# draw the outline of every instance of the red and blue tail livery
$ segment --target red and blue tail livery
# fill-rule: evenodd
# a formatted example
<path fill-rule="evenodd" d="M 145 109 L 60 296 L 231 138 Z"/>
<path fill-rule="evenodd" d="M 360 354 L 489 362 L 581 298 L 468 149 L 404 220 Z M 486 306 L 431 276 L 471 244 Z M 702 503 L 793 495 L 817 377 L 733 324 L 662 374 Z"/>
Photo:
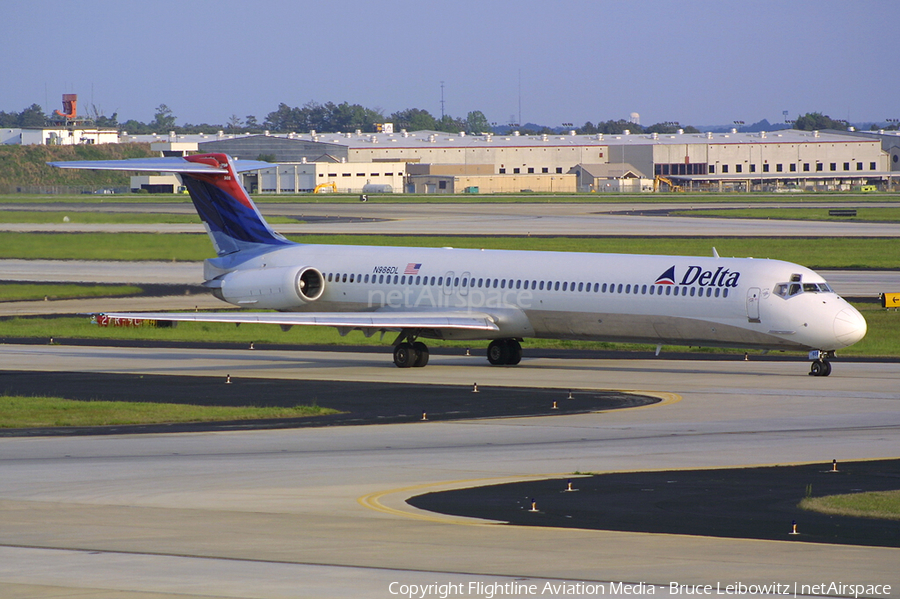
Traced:
<path fill-rule="evenodd" d="M 53 167 L 99 170 L 159 171 L 178 174 L 189 193 L 195 207 L 208 232 L 218 256 L 224 256 L 245 250 L 270 248 L 294 244 L 270 228 L 241 184 L 237 173 L 273 167 L 271 163 L 256 161 L 234 161 L 226 154 L 203 154 L 184 157 L 172 157 L 101 161 L 49 162 Z"/>

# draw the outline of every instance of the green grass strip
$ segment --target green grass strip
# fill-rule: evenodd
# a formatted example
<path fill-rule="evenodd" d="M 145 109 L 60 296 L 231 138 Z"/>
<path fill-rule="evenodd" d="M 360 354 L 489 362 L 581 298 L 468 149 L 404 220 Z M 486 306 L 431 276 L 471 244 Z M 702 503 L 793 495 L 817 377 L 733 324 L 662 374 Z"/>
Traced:
<path fill-rule="evenodd" d="M 201 224 L 200 216 L 193 214 L 119 212 L 81 211 L 0 210 L 0 223 L 52 224 L 57 223 L 84 224 Z M 295 218 L 274 216 L 266 219 L 270 224 L 289 224 L 302 222 Z"/>
<path fill-rule="evenodd" d="M 628 194 L 612 193 L 553 193 L 467 194 L 368 194 L 368 203 L 403 204 L 475 204 L 518 203 L 552 203 L 556 204 L 585 203 L 604 205 L 623 203 L 671 203 L 716 204 L 724 202 L 759 203 L 844 202 L 883 202 L 900 200 L 900 194 L 883 192 L 871 193 L 834 192 L 782 193 L 736 193 L 732 192 L 674 193 L 655 193 Z M 55 203 L 102 204 L 111 202 L 122 203 L 183 203 L 191 201 L 185 194 L 168 194 L 127 193 L 114 195 L 94 194 L 0 194 L 0 202 L 37 204 L 51 202 Z M 359 204 L 359 194 L 304 193 L 300 194 L 256 194 L 252 196 L 256 203 L 332 204 Z"/>
<path fill-rule="evenodd" d="M 345 235 L 290 235 L 290 239 L 303 243 L 419 247 L 456 247 L 460 248 L 590 252 L 710 256 L 714 246 L 722 257 L 776 258 L 814 268 L 897 268 L 896 240 L 887 238 L 694 238 L 672 237 L 623 238 L 609 237 L 508 237 Z M 89 233 L 55 234 L 0 232 L 0 259 L 150 260 L 173 261 L 198 261 L 215 255 L 206 234 L 137 234 Z"/>
<path fill-rule="evenodd" d="M 98 401 L 81 401 L 52 397 L 25 397 L 0 395 L 0 428 L 20 428 L 117 425 L 204 422 L 316 416 L 339 413 L 335 410 L 316 406 L 272 407 L 239 407 L 205 406 L 144 402 Z"/>
<path fill-rule="evenodd" d="M 701 216 L 735 218 L 818 221 L 847 222 L 900 222 L 900 207 L 865 207 L 857 208 L 857 216 L 853 217 L 830 216 L 828 207 L 802 208 L 760 208 L 684 210 L 674 211 L 669 214 L 677 216 Z"/>
<path fill-rule="evenodd" d="M 118 297 L 136 295 L 142 292 L 141 287 L 133 286 L 60 284 L 0 283 L 0 301 L 22 301 L 74 299 L 104 297 Z"/>
<path fill-rule="evenodd" d="M 803 499 L 798 506 L 804 509 L 834 515 L 881 519 L 900 520 L 900 490 L 888 491 L 845 494 Z"/>

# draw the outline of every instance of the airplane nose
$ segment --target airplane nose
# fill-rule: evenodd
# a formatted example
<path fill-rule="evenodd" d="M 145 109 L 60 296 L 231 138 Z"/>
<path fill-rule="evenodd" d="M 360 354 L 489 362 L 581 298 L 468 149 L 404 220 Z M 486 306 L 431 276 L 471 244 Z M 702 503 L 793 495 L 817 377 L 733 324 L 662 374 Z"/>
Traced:
<path fill-rule="evenodd" d="M 863 316 L 854 307 L 848 307 L 837 313 L 834 322 L 834 333 L 837 340 L 846 347 L 851 345 L 861 340 L 865 335 L 867 331 L 867 324 Z"/>

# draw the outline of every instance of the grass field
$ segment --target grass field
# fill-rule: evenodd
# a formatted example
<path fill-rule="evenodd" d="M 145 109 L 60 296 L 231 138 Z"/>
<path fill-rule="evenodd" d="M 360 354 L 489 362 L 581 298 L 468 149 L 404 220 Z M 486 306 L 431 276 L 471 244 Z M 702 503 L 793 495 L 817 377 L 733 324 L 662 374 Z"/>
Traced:
<path fill-rule="evenodd" d="M 95 426 L 223 421 L 316 416 L 339 413 L 335 410 L 313 406 L 295 406 L 290 408 L 268 407 L 223 407 L 144 402 L 78 401 L 53 397 L 25 397 L 0 395 L 0 428 L 70 427 L 75 426 Z"/>
<path fill-rule="evenodd" d="M 135 295 L 142 293 L 142 289 L 136 286 L 120 285 L 91 285 L 69 284 L 4 283 L 0 285 L 0 301 L 6 301 L 53 300 L 83 298 L 110 297 L 117 297 Z"/>
<path fill-rule="evenodd" d="M 706 209 L 672 211 L 670 215 L 681 216 L 699 216 L 737 218 L 792 220 L 851 222 L 900 222 L 900 207 L 865 207 L 857 208 L 857 216 L 849 217 L 833 216 L 829 215 L 829 208 L 815 207 L 806 208 L 769 207 L 765 208 Z"/>
<path fill-rule="evenodd" d="M 180 224 L 188 223 L 202 224 L 199 216 L 195 214 L 145 213 L 104 212 L 92 211 L 50 211 L 0 210 L 0 223 L 26 223 L 37 224 L 60 223 L 85 224 Z M 265 218 L 271 224 L 298 223 L 297 219 L 285 217 L 274 216 Z"/>
<path fill-rule="evenodd" d="M 803 499 L 799 505 L 800 508 L 827 514 L 882 519 L 900 520 L 900 490 L 890 491 L 845 494 Z"/>
<path fill-rule="evenodd" d="M 726 202 L 757 203 L 850 202 L 863 203 L 900 201 L 900 193 L 809 192 L 789 193 L 707 193 L 676 193 L 608 194 L 586 193 L 551 194 L 525 193 L 484 195 L 478 194 L 435 194 L 423 195 L 401 194 L 368 194 L 368 202 L 375 203 L 421 204 L 426 203 L 586 203 L 606 204 L 639 202 L 644 203 L 673 203 L 712 204 Z M 111 195 L 73 194 L 0 194 L 0 203 L 30 204 L 53 203 L 125 203 L 162 202 L 183 203 L 190 201 L 184 194 L 128 194 Z M 302 194 L 256 194 L 252 195 L 254 202 L 305 204 L 334 203 L 359 203 L 359 194 L 316 194 L 306 193 Z"/>
<path fill-rule="evenodd" d="M 896 240 L 884 238 L 687 238 L 677 237 L 629 238 L 603 237 L 493 237 L 455 236 L 291 235 L 292 240 L 304 243 L 419 247 L 446 247 L 527 250 L 537 250 L 711 256 L 714 246 L 722 257 L 777 258 L 815 268 L 859 268 L 892 269 L 898 266 Z M 147 260 L 178 261 L 199 261 L 213 256 L 212 247 L 206 234 L 27 233 L 0 232 L 0 259 Z"/>

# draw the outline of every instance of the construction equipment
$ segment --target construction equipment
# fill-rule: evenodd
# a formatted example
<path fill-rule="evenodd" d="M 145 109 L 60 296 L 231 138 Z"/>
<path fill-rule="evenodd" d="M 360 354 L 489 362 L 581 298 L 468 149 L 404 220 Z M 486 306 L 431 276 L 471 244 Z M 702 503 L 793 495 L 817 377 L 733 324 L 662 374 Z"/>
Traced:
<path fill-rule="evenodd" d="M 656 175 L 654 179 L 654 186 L 653 191 L 655 192 L 659 191 L 659 186 L 660 182 L 664 183 L 668 186 L 670 191 L 675 192 L 683 192 L 684 190 L 683 186 L 675 184 L 670 178 L 660 175 Z"/>
<path fill-rule="evenodd" d="M 314 189 L 313 193 L 315 194 L 324 192 L 330 189 L 331 193 L 337 193 L 337 188 L 335 182 L 328 182 L 317 185 Z"/>

